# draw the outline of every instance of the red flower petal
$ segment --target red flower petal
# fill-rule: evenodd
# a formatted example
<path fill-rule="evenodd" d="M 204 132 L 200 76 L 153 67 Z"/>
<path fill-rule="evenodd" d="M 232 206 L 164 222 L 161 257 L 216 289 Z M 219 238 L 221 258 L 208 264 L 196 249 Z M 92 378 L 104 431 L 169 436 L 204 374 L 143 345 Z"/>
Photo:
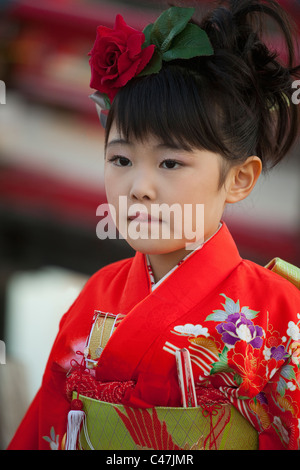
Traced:
<path fill-rule="evenodd" d="M 155 49 L 155 45 L 151 45 L 143 49 L 140 62 L 138 66 L 137 73 L 137 75 L 144 69 L 149 62 L 153 55 Z"/>
<path fill-rule="evenodd" d="M 103 26 L 102 27 L 101 25 L 97 27 L 96 34 L 96 40 L 95 44 L 102 38 L 106 36 L 111 36 L 113 30 L 110 28 Z"/>
<path fill-rule="evenodd" d="M 115 80 L 114 85 L 116 87 L 122 87 L 137 74 L 137 70 L 139 63 L 138 61 L 132 63 L 127 60 L 129 59 L 125 56 L 121 56 L 119 59 L 118 64 L 119 73 L 120 73 L 119 77 Z"/>
<path fill-rule="evenodd" d="M 119 13 L 116 17 L 114 28 L 115 31 L 121 30 L 121 31 L 125 32 L 127 36 L 132 35 L 130 34 L 140 33 L 141 32 L 127 25 L 123 18 Z"/>
<path fill-rule="evenodd" d="M 129 56 L 133 61 L 136 56 L 141 54 L 142 50 L 142 46 L 145 40 L 145 37 L 143 33 L 136 33 L 128 37 L 127 42 L 127 48 L 129 55 Z"/>

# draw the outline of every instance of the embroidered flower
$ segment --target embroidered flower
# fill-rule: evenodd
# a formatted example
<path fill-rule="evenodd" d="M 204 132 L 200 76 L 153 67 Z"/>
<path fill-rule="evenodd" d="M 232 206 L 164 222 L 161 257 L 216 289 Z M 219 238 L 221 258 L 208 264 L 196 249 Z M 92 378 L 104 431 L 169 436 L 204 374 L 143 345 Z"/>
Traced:
<path fill-rule="evenodd" d="M 281 346 L 271 348 L 271 353 L 270 357 L 276 359 L 274 360 L 279 361 L 283 359 L 285 359 L 290 356 L 289 355 L 288 352 L 287 354 L 283 345 L 279 345 Z"/>
<path fill-rule="evenodd" d="M 256 397 L 257 400 L 262 404 L 268 405 L 268 401 L 265 393 L 264 392 L 260 392 Z"/>
<path fill-rule="evenodd" d="M 299 340 L 300 338 L 299 327 L 292 321 L 291 320 L 288 324 L 287 334 L 295 341 Z"/>
<path fill-rule="evenodd" d="M 288 382 L 287 384 L 287 388 L 291 391 L 295 391 L 296 389 L 296 385 L 292 382 Z"/>
<path fill-rule="evenodd" d="M 228 366 L 232 369 L 237 372 L 241 379 L 239 382 L 239 386 L 238 390 L 239 396 L 256 396 L 263 388 L 265 382 L 265 378 L 261 358 L 261 350 L 253 347 L 250 343 L 246 343 L 243 341 L 237 341 L 234 347 L 231 347 L 228 351 L 227 356 Z"/>
<path fill-rule="evenodd" d="M 260 348 L 262 345 L 262 338 L 264 334 L 263 330 L 261 327 L 254 325 L 252 321 L 247 319 L 244 313 L 239 312 L 231 314 L 227 317 L 227 321 L 216 326 L 217 331 L 222 335 L 223 342 L 229 346 L 234 346 L 237 341 L 244 341 L 249 344 L 250 344 L 255 348 Z"/>
<path fill-rule="evenodd" d="M 297 365 L 299 366 L 300 364 L 300 341 L 294 341 L 290 346 L 289 350 L 292 357 L 292 362 Z"/>
<path fill-rule="evenodd" d="M 207 337 L 209 336 L 208 330 L 209 329 L 199 324 L 195 325 L 191 324 L 187 324 L 183 325 L 179 325 L 174 327 L 174 331 L 175 331 L 184 335 L 190 336 L 194 336 L 196 337 L 201 335 Z"/>
<path fill-rule="evenodd" d="M 266 361 L 270 360 L 271 356 L 271 349 L 266 347 L 265 345 L 263 352 L 263 354 L 265 358 L 265 360 L 268 360 Z"/>
<path fill-rule="evenodd" d="M 97 27 L 97 36 L 93 47 L 89 54 L 90 56 L 91 78 L 90 87 L 108 95 L 111 102 L 119 90 L 130 80 L 141 72 L 149 62 L 154 52 L 155 46 L 151 45 L 143 48 L 145 37 L 144 33 L 136 30 L 127 25 L 121 15 L 117 15 L 114 27 L 113 29 L 102 26 Z"/>

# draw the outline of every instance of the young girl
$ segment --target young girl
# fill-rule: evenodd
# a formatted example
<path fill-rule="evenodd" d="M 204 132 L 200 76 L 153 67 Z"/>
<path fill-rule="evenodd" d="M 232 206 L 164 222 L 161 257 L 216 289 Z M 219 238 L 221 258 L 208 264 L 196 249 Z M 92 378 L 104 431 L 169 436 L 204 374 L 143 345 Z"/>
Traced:
<path fill-rule="evenodd" d="M 298 108 L 292 102 L 292 83 L 295 76 L 293 44 L 288 18 L 274 1 L 233 0 L 209 13 L 199 24 L 192 20 L 193 9 L 173 7 L 163 13 L 153 25 L 148 25 L 143 33 L 130 28 L 118 14 L 114 29 L 99 27 L 90 60 L 92 74 L 91 87 L 98 90 L 92 97 L 102 108 L 99 116 L 106 127 L 105 156 L 105 182 L 108 201 L 115 210 L 116 222 L 120 231 L 126 229 L 128 243 L 137 251 L 135 257 L 109 265 L 94 275 L 61 321 L 59 332 L 48 361 L 41 387 L 9 447 L 15 449 L 75 448 L 81 422 L 88 423 L 88 432 L 80 444 L 87 448 L 141 448 L 182 449 L 223 448 L 300 449 L 300 328 L 300 293 L 296 286 L 272 271 L 241 258 L 222 217 L 225 206 L 241 200 L 250 194 L 262 170 L 277 164 L 293 145 L 298 129 Z M 201 236 L 175 236 L 175 218 L 154 217 L 151 208 L 163 205 L 191 208 L 192 233 L 197 233 L 195 222 L 196 206 L 205 206 Z M 288 65 L 283 65 L 275 52 L 268 49 L 261 37 L 261 21 L 266 14 L 274 19 L 282 30 L 287 45 Z M 113 444 L 104 440 L 109 432 L 108 415 L 116 427 Z M 178 430 L 173 423 L 182 419 L 183 409 L 186 419 L 180 425 L 185 437 L 179 443 Z M 120 196 L 125 197 L 127 211 L 122 211 Z M 169 230 L 167 237 L 162 236 L 165 227 Z"/>

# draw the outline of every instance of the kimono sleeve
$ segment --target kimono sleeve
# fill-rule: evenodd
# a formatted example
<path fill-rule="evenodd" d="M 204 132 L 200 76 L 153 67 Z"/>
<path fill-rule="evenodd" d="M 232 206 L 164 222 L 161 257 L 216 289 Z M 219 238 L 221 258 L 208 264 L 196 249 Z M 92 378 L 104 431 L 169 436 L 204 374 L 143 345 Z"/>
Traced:
<path fill-rule="evenodd" d="M 212 364 L 210 378 L 215 387 L 220 388 L 233 404 L 253 426 L 259 433 L 259 450 L 280 450 L 300 449 L 300 291 L 290 283 L 276 275 L 267 274 L 262 269 L 257 272 L 255 267 L 254 275 L 248 276 L 251 281 L 251 291 L 239 292 L 240 298 L 237 302 L 235 296 L 225 297 L 224 310 L 216 310 L 207 319 L 219 322 L 215 328 L 217 340 L 222 342 L 218 361 Z"/>
<path fill-rule="evenodd" d="M 254 414 L 259 424 L 259 450 L 277 449 L 300 450 L 300 291 L 290 284 L 284 284 L 281 293 L 277 284 L 277 292 L 273 290 L 273 297 L 263 329 L 264 333 L 262 337 L 263 343 L 260 349 L 259 361 L 257 361 L 257 385 L 261 377 L 262 386 L 259 393 L 250 401 L 250 412 Z"/>
<path fill-rule="evenodd" d="M 273 346 L 270 350 L 271 360 L 280 355 L 286 359 L 278 370 L 274 367 L 273 369 L 269 368 L 269 381 L 265 388 L 259 395 L 255 403 L 253 403 L 253 409 L 260 414 L 260 419 L 263 429 L 259 436 L 259 449 L 276 449 L 280 448 L 292 450 L 300 450 L 300 338 L 299 332 L 300 316 L 298 313 L 298 322 L 289 321 L 287 325 L 286 336 L 282 336 L 282 340 L 287 342 L 284 350 L 283 345 Z M 267 412 L 263 418 L 264 408 Z"/>

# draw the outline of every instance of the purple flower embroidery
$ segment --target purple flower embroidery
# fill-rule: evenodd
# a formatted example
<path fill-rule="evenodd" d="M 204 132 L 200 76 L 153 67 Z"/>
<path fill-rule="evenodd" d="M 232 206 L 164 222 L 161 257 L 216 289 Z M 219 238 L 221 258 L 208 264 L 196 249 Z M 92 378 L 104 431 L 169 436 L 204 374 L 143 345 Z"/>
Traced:
<path fill-rule="evenodd" d="M 281 345 L 277 347 L 272 347 L 271 350 L 271 355 L 270 357 L 275 359 L 277 361 L 284 359 L 290 356 L 287 354 L 283 345 Z"/>
<path fill-rule="evenodd" d="M 245 341 L 250 344 L 255 348 L 260 348 L 263 342 L 262 339 L 264 333 L 262 328 L 258 326 L 254 325 L 252 321 L 247 319 L 244 313 L 240 312 L 231 314 L 227 317 L 227 321 L 216 326 L 217 331 L 222 335 L 222 339 L 225 344 L 232 346 L 234 346 L 237 341 Z"/>
<path fill-rule="evenodd" d="M 268 404 L 268 401 L 265 393 L 264 392 L 260 392 L 256 397 L 258 401 L 262 404 Z"/>

